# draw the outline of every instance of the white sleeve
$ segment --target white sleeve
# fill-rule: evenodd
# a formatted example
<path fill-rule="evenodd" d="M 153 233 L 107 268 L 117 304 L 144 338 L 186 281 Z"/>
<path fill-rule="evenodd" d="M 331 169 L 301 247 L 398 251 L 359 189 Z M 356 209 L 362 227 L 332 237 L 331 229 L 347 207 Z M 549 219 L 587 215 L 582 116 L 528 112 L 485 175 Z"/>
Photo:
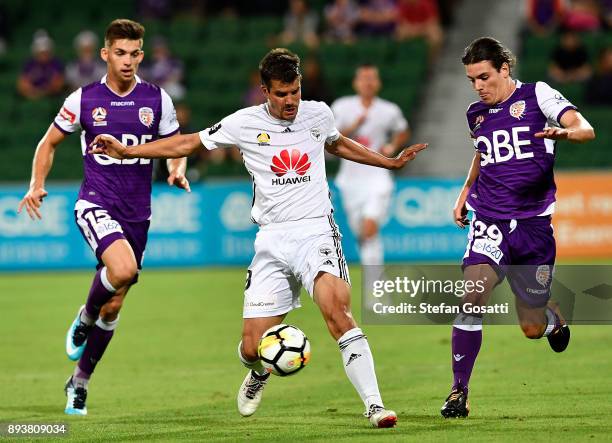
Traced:
<path fill-rule="evenodd" d="M 334 114 L 327 104 L 322 102 L 323 107 L 326 114 L 326 126 L 324 135 L 325 137 L 325 144 L 330 144 L 335 141 L 341 136 L 335 124 Z"/>
<path fill-rule="evenodd" d="M 81 96 L 82 89 L 80 88 L 69 95 L 65 100 L 60 110 L 54 120 L 54 125 L 64 133 L 73 133 L 80 128 Z"/>
<path fill-rule="evenodd" d="M 393 133 L 398 133 L 407 130 L 409 126 L 407 121 L 403 115 L 402 111 L 398 106 L 394 104 L 393 109 L 392 117 L 390 121 L 391 129 Z"/>
<path fill-rule="evenodd" d="M 336 126 L 342 127 L 344 126 L 342 118 L 343 115 L 342 110 L 342 104 L 341 99 L 334 101 L 331 106 L 331 109 L 334 116 Z"/>
<path fill-rule="evenodd" d="M 158 132 L 160 136 L 167 136 L 179 130 L 179 124 L 177 120 L 176 113 L 172 100 L 163 88 L 160 88 L 161 94 L 161 105 L 162 113 L 159 126 Z"/>
<path fill-rule="evenodd" d="M 560 125 L 560 119 L 567 110 L 576 109 L 576 107 L 564 97 L 561 93 L 554 89 L 544 82 L 537 82 L 536 85 L 535 90 L 537 101 L 541 111 L 546 117 L 549 122 L 556 125 Z"/>
<path fill-rule="evenodd" d="M 224 147 L 239 146 L 241 123 L 239 115 L 235 113 L 224 118 L 218 123 L 206 129 L 199 132 L 199 136 L 204 147 L 209 150 Z"/>

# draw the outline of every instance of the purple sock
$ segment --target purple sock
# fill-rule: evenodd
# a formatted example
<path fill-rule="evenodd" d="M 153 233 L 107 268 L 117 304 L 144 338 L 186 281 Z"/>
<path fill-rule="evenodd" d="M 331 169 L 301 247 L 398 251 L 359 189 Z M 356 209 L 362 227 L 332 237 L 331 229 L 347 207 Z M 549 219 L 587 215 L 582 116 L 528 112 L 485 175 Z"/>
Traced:
<path fill-rule="evenodd" d="M 467 394 L 469 380 L 478 354 L 482 343 L 482 329 L 466 331 L 453 326 L 452 339 L 452 365 L 454 377 L 453 389 L 461 387 Z"/>
<path fill-rule="evenodd" d="M 97 271 L 93 280 L 86 303 L 85 308 L 87 315 L 95 321 L 98 317 L 102 306 L 115 294 L 115 290 L 110 283 L 106 275 L 106 266 Z"/>
<path fill-rule="evenodd" d="M 111 330 L 107 330 L 103 329 L 96 323 L 89 333 L 85 349 L 78 363 L 78 367 L 81 372 L 87 375 L 91 376 L 97 364 L 101 359 L 106 349 L 114 334 L 114 328 Z M 90 377 L 81 377 L 85 379 Z"/>

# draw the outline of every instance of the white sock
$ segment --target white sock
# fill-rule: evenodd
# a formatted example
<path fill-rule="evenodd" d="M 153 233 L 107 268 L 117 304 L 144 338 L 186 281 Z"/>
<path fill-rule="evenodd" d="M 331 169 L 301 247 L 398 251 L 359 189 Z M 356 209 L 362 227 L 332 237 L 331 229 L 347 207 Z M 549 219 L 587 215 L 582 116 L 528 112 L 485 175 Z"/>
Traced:
<path fill-rule="evenodd" d="M 253 370 L 256 374 L 262 376 L 267 374 L 267 372 L 264 368 L 262 364 L 260 358 L 254 361 L 250 361 L 245 358 L 242 354 L 242 350 L 241 349 L 242 345 L 242 341 L 240 341 L 238 347 L 238 355 L 240 360 L 243 365 L 249 369 Z"/>
<path fill-rule="evenodd" d="M 91 326 L 95 323 L 95 319 L 91 317 L 87 314 L 87 310 L 84 308 L 83 308 L 80 315 L 80 321 L 89 326 Z"/>
<path fill-rule="evenodd" d="M 342 357 L 343 364 L 346 374 L 358 393 L 365 405 L 367 411 L 372 403 L 380 406 L 384 406 L 380 395 L 375 372 L 373 358 L 366 337 L 360 328 L 353 328 L 345 333 L 338 341 Z"/>
<path fill-rule="evenodd" d="M 543 334 L 543 336 L 549 336 L 550 334 L 558 324 L 558 321 L 556 313 L 549 307 L 546 307 L 545 313 L 547 322 L 547 326 Z"/>
<path fill-rule="evenodd" d="M 383 245 L 382 240 L 380 235 L 376 235 L 372 237 L 364 240 L 360 243 L 360 253 L 361 263 L 364 265 L 383 265 L 384 256 L 383 249 Z"/>

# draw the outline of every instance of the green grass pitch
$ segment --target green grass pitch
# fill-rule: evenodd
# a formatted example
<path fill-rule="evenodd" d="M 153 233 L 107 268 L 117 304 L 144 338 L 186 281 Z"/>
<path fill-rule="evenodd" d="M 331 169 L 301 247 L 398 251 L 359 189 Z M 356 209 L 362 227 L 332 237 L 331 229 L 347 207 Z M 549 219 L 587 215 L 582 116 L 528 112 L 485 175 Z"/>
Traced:
<path fill-rule="evenodd" d="M 443 420 L 438 412 L 451 383 L 449 339 L 451 328 L 439 326 L 364 326 L 375 358 L 380 387 L 387 406 L 398 411 L 399 421 L 397 429 L 372 429 L 364 417 L 362 404 L 345 376 L 336 344 L 329 336 L 316 307 L 305 294 L 302 298 L 303 307 L 289 315 L 287 321 L 303 329 L 312 343 L 311 365 L 294 377 L 270 379 L 260 409 L 250 418 L 239 417 L 234 398 L 245 373 L 235 354 L 240 334 L 244 269 L 145 271 L 125 303 L 119 328 L 90 385 L 87 417 L 65 417 L 63 383 L 74 368 L 63 353 L 65 332 L 87 292 L 92 273 L 53 273 L 0 275 L 0 423 L 69 423 L 69 436 L 60 441 L 276 441 L 468 441 L 593 441 L 609 439 L 612 432 L 612 329 L 607 326 L 573 326 L 571 343 L 565 354 L 553 354 L 545 340 L 527 341 L 517 326 L 485 327 L 483 345 L 472 379 L 470 394 L 472 412 L 467 420 Z M 359 320 L 359 270 L 352 268 L 354 313 Z"/>

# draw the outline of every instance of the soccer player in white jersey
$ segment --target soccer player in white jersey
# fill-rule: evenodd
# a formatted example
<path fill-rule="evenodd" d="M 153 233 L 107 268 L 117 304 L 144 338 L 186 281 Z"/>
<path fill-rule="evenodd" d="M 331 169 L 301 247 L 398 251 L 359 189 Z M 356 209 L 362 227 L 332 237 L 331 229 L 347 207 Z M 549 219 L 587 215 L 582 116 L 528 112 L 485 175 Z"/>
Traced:
<path fill-rule="evenodd" d="M 386 156 L 393 156 L 409 138 L 409 126 L 399 107 L 395 104 L 376 96 L 382 87 L 377 66 L 369 64 L 363 64 L 356 69 L 353 85 L 357 95 L 338 98 L 331 106 L 337 126 L 340 132 L 367 147 Z M 343 205 L 347 213 L 350 227 L 359 241 L 360 258 L 362 265 L 382 265 L 384 254 L 382 240 L 379 234 L 379 228 L 386 218 L 394 185 L 392 175 L 388 170 L 372 167 L 343 159 L 335 182 L 341 193 Z M 367 268 L 363 268 L 367 280 Z"/>
<path fill-rule="evenodd" d="M 111 136 L 98 136 L 92 144 L 92 152 L 110 155 L 116 158 L 174 158 L 186 156 L 203 148 L 210 149 L 238 146 L 243 156 L 246 168 L 252 176 L 254 197 L 251 217 L 260 228 L 255 241 L 255 255 L 248 269 L 244 303 L 242 340 L 238 348 L 239 358 L 249 370 L 238 392 L 238 410 L 244 416 L 250 416 L 256 411 L 269 375 L 262 367 L 256 347 L 264 331 L 282 322 L 288 312 L 300 306 L 299 296 L 301 287 L 305 288 L 319 307 L 331 334 L 338 343 L 346 373 L 365 405 L 365 413 L 374 427 L 393 427 L 398 419 L 394 411 L 385 409 L 378 387 L 372 355 L 366 337 L 353 319 L 350 308 L 350 281 L 340 242 L 341 235 L 333 219 L 324 161 L 324 149 L 342 158 L 388 169 L 399 169 L 412 159 L 427 145 L 421 144 L 404 149 L 397 157 L 388 158 L 342 135 L 337 131 L 331 109 L 323 102 L 301 101 L 301 79 L 298 56 L 285 49 L 271 50 L 260 63 L 262 89 L 267 99 L 265 104 L 242 109 L 226 117 L 215 125 L 198 133 L 177 136 L 144 145 L 127 147 Z"/>

